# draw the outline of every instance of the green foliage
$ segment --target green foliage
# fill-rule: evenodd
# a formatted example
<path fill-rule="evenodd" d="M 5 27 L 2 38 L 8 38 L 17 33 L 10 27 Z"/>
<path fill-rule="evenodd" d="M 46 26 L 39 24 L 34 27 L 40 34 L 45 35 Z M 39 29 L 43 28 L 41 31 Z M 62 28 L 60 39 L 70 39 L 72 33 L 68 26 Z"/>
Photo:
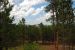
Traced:
<path fill-rule="evenodd" d="M 23 50 L 39 50 L 39 45 L 37 43 L 33 42 L 25 44 L 25 49 Z"/>
<path fill-rule="evenodd" d="M 3 1 L 0 0 L 0 4 L 2 4 L 0 6 L 1 10 L 0 8 L 0 37 L 1 41 L 0 42 L 1 42 L 0 46 L 5 47 L 13 46 L 10 44 L 15 43 L 12 41 L 16 41 L 16 36 L 15 38 L 16 35 L 14 30 L 15 26 L 16 25 L 12 24 L 12 22 L 14 18 L 12 18 L 8 17 L 10 16 L 10 11 L 11 11 L 13 6 L 9 4 L 8 0 L 1 0 Z M 1 7 L 2 5 L 3 6 L 2 9 Z M 7 6 L 8 4 L 8 8 Z"/>

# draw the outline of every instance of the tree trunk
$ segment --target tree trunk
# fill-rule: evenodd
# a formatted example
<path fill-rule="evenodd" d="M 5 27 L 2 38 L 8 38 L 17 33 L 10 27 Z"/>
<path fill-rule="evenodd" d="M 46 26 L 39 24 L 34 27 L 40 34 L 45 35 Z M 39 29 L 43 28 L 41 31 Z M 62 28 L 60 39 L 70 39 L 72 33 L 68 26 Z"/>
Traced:
<path fill-rule="evenodd" d="M 5 50 L 8 50 L 8 47 L 5 47 Z"/>
<path fill-rule="evenodd" d="M 65 50 L 65 44 L 63 42 L 63 50 Z"/>
<path fill-rule="evenodd" d="M 70 42 L 68 48 L 69 46 L 69 50 L 70 50 Z"/>
<path fill-rule="evenodd" d="M 73 50 L 73 46 L 74 47 L 72 42 L 72 50 Z"/>
<path fill-rule="evenodd" d="M 3 47 L 0 47 L 0 50 L 3 50 Z"/>
<path fill-rule="evenodd" d="M 2 37 L 0 37 L 0 45 L 2 44 Z M 1 45 L 0 48 L 0 50 L 3 50 L 3 47 Z"/>

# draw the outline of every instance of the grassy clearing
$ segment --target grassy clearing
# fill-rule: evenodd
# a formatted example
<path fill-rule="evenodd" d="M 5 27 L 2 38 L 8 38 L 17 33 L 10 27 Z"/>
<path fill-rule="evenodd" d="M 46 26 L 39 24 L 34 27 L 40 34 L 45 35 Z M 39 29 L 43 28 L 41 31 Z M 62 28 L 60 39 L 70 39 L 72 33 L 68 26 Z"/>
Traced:
<path fill-rule="evenodd" d="M 27 46 L 25 45 L 25 46 L 12 47 L 12 48 L 9 48 L 9 50 L 55 50 L 54 45 L 38 45 L 37 47 L 36 45 L 32 45 L 31 44 Z M 31 46 L 33 46 L 31 47 Z M 32 48 L 32 47 L 34 47 Z M 33 49 L 34 48 L 34 49 Z"/>
<path fill-rule="evenodd" d="M 56 47 L 53 45 L 44 45 L 32 44 L 34 45 L 30 44 L 25 44 L 25 46 L 22 45 L 20 46 L 9 48 L 9 50 L 56 50 Z M 61 45 L 60 44 L 58 48 L 60 49 L 58 50 L 63 50 L 63 46 Z M 68 46 L 66 46 L 66 50 L 69 50 Z M 75 46 L 74 49 L 75 50 Z"/>

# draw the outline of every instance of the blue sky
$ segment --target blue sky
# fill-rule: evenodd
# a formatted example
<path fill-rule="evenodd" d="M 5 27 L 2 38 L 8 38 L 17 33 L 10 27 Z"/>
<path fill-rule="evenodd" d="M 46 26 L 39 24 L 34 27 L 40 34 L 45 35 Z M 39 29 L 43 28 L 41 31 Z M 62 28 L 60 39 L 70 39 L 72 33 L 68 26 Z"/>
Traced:
<path fill-rule="evenodd" d="M 32 25 L 41 23 L 41 22 L 45 24 L 49 24 L 51 23 L 47 23 L 46 20 L 48 18 L 50 18 L 48 17 L 52 15 L 49 11 L 47 14 L 44 10 L 44 6 L 45 8 L 48 4 L 49 3 L 44 0 L 9 0 L 10 4 L 13 4 L 14 6 L 11 12 L 10 11 L 11 16 L 15 16 L 15 20 L 14 23 L 18 23 L 20 19 L 21 20 L 23 18 L 25 18 L 26 22 L 26 24 L 28 24 Z M 74 2 L 73 7 L 75 7 L 75 3 Z M 75 0 L 72 1 L 75 2 Z"/>
<path fill-rule="evenodd" d="M 75 0 L 73 0 L 73 8 L 75 8 Z"/>

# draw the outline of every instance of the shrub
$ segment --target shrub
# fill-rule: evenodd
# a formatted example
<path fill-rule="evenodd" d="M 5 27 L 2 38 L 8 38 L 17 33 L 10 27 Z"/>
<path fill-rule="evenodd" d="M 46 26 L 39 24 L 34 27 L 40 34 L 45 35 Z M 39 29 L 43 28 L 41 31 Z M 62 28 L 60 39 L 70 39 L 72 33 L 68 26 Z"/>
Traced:
<path fill-rule="evenodd" d="M 31 43 L 29 43 L 25 44 L 24 50 L 39 50 L 39 45 L 37 43 L 33 42 Z"/>

